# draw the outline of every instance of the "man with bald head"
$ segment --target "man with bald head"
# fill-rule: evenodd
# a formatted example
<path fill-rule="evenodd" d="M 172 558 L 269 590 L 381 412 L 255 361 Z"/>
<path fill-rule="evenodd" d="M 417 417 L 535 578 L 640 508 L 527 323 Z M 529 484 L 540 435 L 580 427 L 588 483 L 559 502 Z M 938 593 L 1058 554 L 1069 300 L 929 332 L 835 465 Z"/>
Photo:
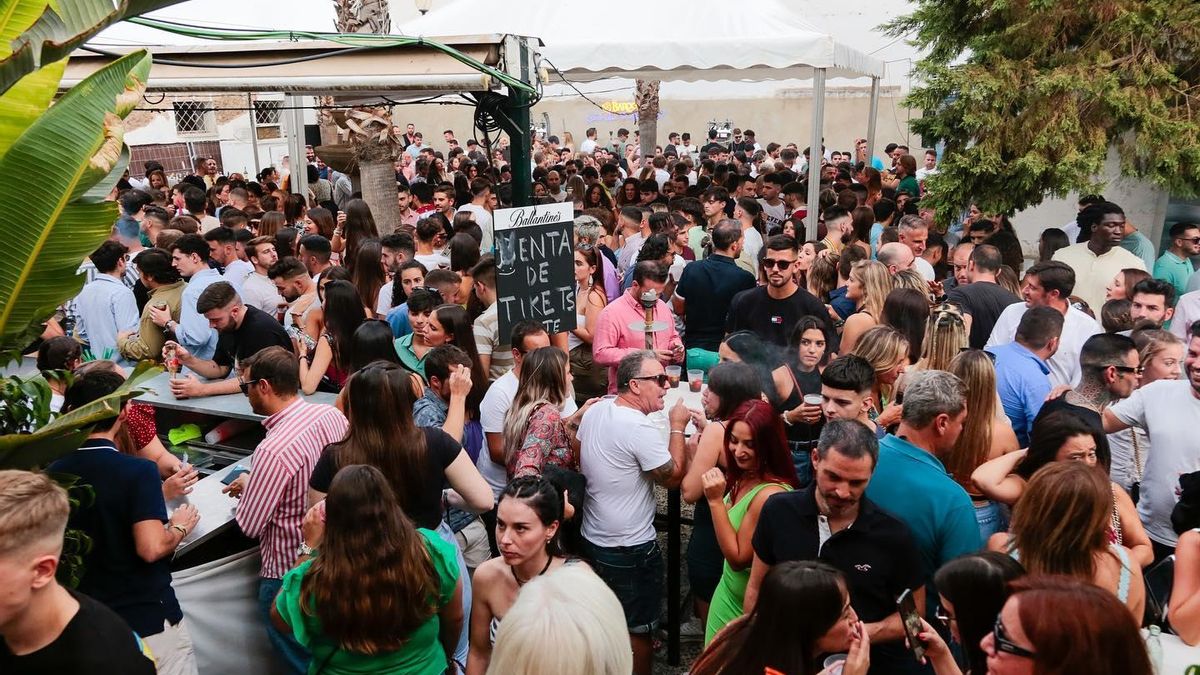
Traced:
<path fill-rule="evenodd" d="M 968 272 L 969 259 L 975 247 L 974 243 L 969 240 L 965 240 L 954 246 L 951 252 L 952 278 L 947 280 L 945 287 L 947 291 L 960 286 L 964 286 L 970 283 Z"/>
<path fill-rule="evenodd" d="M 567 198 L 567 192 L 562 189 L 562 181 L 561 174 L 555 170 L 551 170 L 546 175 L 547 194 L 556 202 L 561 203 Z"/>
<path fill-rule="evenodd" d="M 903 243 L 897 242 L 891 242 L 883 245 L 878 249 L 877 260 L 887 266 L 889 274 L 893 276 L 899 272 L 913 268 L 915 257 L 910 247 Z"/>

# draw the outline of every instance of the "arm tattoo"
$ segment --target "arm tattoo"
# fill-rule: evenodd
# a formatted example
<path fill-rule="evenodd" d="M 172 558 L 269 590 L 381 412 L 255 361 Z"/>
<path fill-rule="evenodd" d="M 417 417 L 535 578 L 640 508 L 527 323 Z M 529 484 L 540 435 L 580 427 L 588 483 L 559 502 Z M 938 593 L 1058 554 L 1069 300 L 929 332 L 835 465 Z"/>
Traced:
<path fill-rule="evenodd" d="M 650 472 L 655 483 L 663 484 L 670 480 L 676 469 L 676 463 L 674 459 L 670 459 L 666 463 Z"/>

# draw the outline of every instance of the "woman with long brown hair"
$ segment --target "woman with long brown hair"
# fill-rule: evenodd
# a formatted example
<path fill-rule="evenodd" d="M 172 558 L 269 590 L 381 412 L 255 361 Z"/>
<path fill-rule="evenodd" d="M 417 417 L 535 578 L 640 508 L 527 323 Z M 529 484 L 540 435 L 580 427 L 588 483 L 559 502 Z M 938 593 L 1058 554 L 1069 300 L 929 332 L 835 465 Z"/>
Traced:
<path fill-rule="evenodd" d="M 456 563 L 456 548 L 425 527 L 418 529 L 403 511 L 390 484 L 378 468 L 353 463 L 342 468 L 330 482 L 328 498 L 306 514 L 302 528 L 308 547 L 321 550 L 319 555 L 301 554 L 297 566 L 287 573 L 271 610 L 272 620 L 281 631 L 290 633 L 314 655 L 309 671 L 324 673 L 390 672 L 437 675 L 454 668 L 454 653 L 464 619 L 462 599 L 464 580 Z"/>
<path fill-rule="evenodd" d="M 754 554 L 751 542 L 761 508 L 771 495 L 798 488 L 799 484 L 781 419 L 770 404 L 760 400 L 750 400 L 739 406 L 727 422 L 724 441 L 725 471 L 714 467 L 702 476 L 703 490 L 711 511 L 716 538 L 725 560 L 722 575 L 711 602 L 706 629 L 706 642 L 710 642 L 725 625 L 743 614 L 743 600 Z"/>
<path fill-rule="evenodd" d="M 560 410 L 570 394 L 570 370 L 567 354 L 557 347 L 548 346 L 532 350 L 524 358 L 520 372 L 516 396 L 505 416 L 503 432 L 503 450 L 509 480 L 529 475 L 541 475 L 548 464 L 579 472 L 579 455 L 572 446 Z"/>
<path fill-rule="evenodd" d="M 363 199 L 352 199 L 347 202 L 344 211 L 337 215 L 337 226 L 334 231 L 331 246 L 332 252 L 340 254 L 347 267 L 352 266 L 356 261 L 356 251 L 363 240 L 371 238 L 379 238 L 380 235 L 370 208 Z"/>
<path fill-rule="evenodd" d="M 980 350 L 971 350 L 960 353 L 951 360 L 946 370 L 959 377 L 966 385 L 968 414 L 954 448 L 942 459 L 947 471 L 971 496 L 975 507 L 975 513 L 983 541 L 1004 528 L 1003 508 L 999 503 L 989 500 L 975 488 L 970 475 L 984 462 L 1019 449 L 1017 438 L 998 404 L 995 369 L 988 354 Z"/>
<path fill-rule="evenodd" d="M 988 540 L 988 549 L 1012 554 L 1031 574 L 1062 574 L 1109 591 L 1125 604 L 1136 619 L 1141 620 L 1145 598 L 1141 569 L 1124 546 L 1109 541 L 1109 530 L 1112 519 L 1112 501 L 1109 483 L 1100 472 L 1080 462 L 1054 462 L 1043 467 L 1034 474 L 1013 511 L 1009 533 L 996 533 Z"/>
<path fill-rule="evenodd" d="M 313 354 L 310 363 L 308 343 L 304 340 L 298 341 L 298 353 L 300 357 L 301 388 L 306 395 L 320 390 L 334 392 L 340 391 L 350 373 L 351 348 L 354 332 L 366 319 L 361 297 L 353 285 L 346 281 L 332 281 L 325 285 L 322 312 L 325 326 L 312 349 Z"/>
<path fill-rule="evenodd" d="M 574 375 L 574 391 L 577 404 L 581 405 L 590 398 L 605 395 L 607 391 L 607 370 L 595 363 L 592 353 L 592 343 L 600 314 L 608 303 L 604 283 L 602 254 L 592 245 L 578 245 L 574 252 L 576 328 L 569 332 L 567 337 L 571 368 Z"/>
<path fill-rule="evenodd" d="M 372 318 L 377 318 L 375 310 L 378 304 L 378 296 L 387 279 L 387 273 L 382 264 L 382 246 L 380 240 L 375 238 L 370 238 L 362 241 L 356 250 L 356 257 L 351 268 L 353 284 L 357 290 L 363 303 L 365 312 Z"/>

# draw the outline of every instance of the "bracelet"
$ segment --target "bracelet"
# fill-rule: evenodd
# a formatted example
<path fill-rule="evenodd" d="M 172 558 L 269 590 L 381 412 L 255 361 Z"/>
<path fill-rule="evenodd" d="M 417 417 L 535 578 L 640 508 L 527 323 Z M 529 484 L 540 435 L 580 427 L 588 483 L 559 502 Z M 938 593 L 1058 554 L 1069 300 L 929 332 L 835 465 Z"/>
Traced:
<path fill-rule="evenodd" d="M 176 530 L 184 537 L 186 537 L 188 533 L 187 529 L 180 525 L 179 524 L 171 523 L 168 527 L 169 530 Z"/>
<path fill-rule="evenodd" d="M 779 415 L 786 426 L 793 426 L 793 422 L 789 420 L 787 412 L 784 412 Z"/>
<path fill-rule="evenodd" d="M 680 430 L 672 429 L 671 431 L 670 429 L 670 434 L 676 434 L 685 435 L 685 431 L 684 430 Z"/>

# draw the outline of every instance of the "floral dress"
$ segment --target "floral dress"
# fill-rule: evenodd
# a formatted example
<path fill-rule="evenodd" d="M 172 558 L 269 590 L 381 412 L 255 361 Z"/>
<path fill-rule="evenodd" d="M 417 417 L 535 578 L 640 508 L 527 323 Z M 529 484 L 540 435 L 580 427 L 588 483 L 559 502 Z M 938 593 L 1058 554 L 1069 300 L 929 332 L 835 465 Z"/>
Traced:
<path fill-rule="evenodd" d="M 547 402 L 539 406 L 531 415 L 521 447 L 508 461 L 507 468 L 510 479 L 530 475 L 541 475 L 548 464 L 562 467 L 576 472 L 580 471 L 579 458 L 571 446 L 560 411 L 554 405 Z"/>

